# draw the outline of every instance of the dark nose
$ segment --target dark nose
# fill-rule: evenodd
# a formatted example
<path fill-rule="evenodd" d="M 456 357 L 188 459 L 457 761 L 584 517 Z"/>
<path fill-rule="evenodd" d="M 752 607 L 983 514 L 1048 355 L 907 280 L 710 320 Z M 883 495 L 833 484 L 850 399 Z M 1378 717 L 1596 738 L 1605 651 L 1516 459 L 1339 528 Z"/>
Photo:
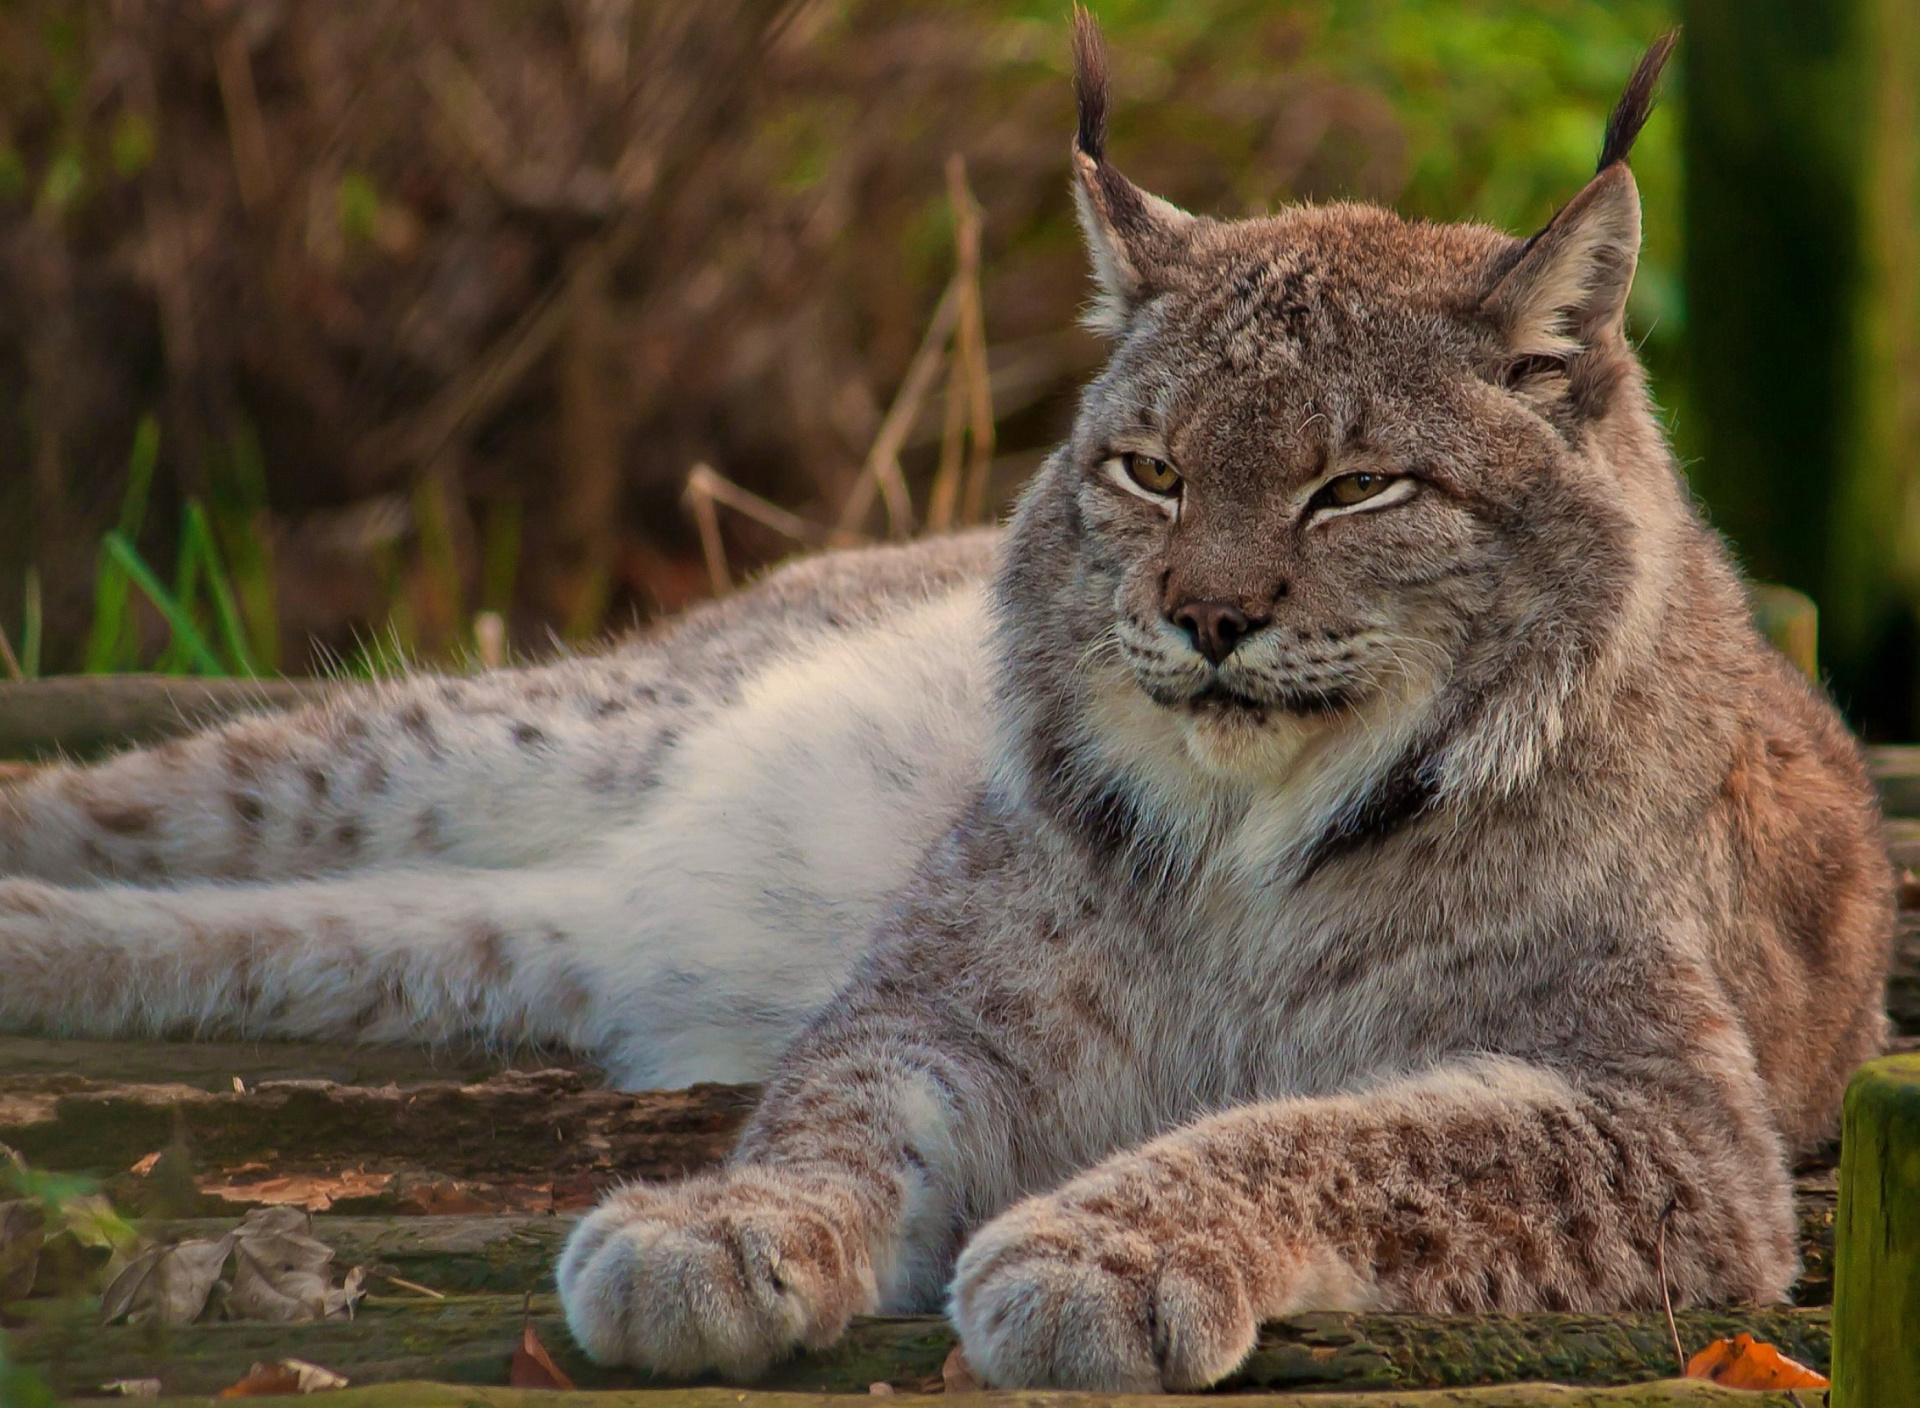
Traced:
<path fill-rule="evenodd" d="M 1213 664 L 1218 665 L 1232 653 L 1242 639 L 1261 623 L 1250 619 L 1246 613 L 1232 603 L 1217 601 L 1197 601 L 1183 604 L 1170 612 L 1170 620 L 1185 630 L 1196 649 Z"/>

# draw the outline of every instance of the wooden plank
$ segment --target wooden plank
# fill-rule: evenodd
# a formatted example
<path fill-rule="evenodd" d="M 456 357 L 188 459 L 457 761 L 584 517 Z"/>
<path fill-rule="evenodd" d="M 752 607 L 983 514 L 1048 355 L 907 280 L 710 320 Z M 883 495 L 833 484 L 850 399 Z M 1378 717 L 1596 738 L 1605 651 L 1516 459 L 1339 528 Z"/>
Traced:
<path fill-rule="evenodd" d="M 0 1036 L 0 1094 L 9 1089 L 26 1090 L 33 1080 L 51 1078 L 115 1083 L 163 1081 L 209 1091 L 231 1091 L 236 1077 L 249 1087 L 272 1080 L 330 1080 L 341 1084 L 369 1086 L 479 1081 L 507 1070 L 576 1069 L 597 1080 L 590 1065 L 559 1053 L 518 1053 L 503 1057 L 472 1048 L 436 1049 L 409 1046 L 268 1041 L 90 1040 L 28 1036 Z"/>
<path fill-rule="evenodd" d="M 340 1266 L 365 1264 L 377 1275 L 394 1275 L 445 1294 L 551 1292 L 553 1262 L 578 1216 L 573 1212 L 471 1215 L 385 1216 L 321 1213 L 312 1218 L 312 1234 L 335 1249 Z M 1795 1304 L 1812 1307 L 1830 1304 L 1833 1292 L 1832 1259 L 1836 1197 L 1834 1171 L 1830 1169 L 1804 1172 L 1794 1181 L 1799 1245 L 1804 1268 L 1794 1296 Z M 140 1231 L 157 1241 L 170 1243 L 193 1238 L 216 1240 L 238 1225 L 238 1216 L 141 1219 Z"/>
<path fill-rule="evenodd" d="M 113 1173 L 174 1144 L 185 1144 L 201 1168 L 231 1168 L 271 1157 L 277 1173 L 336 1166 L 342 1161 L 417 1167 L 425 1157 L 441 1172 L 481 1171 L 552 1176 L 612 1169 L 639 1176 L 668 1177 L 710 1165 L 724 1155 L 755 1099 L 754 1087 L 697 1085 L 684 1090 L 624 1092 L 592 1087 L 578 1071 L 506 1072 L 473 1084 L 447 1082 L 371 1088 L 323 1081 L 273 1081 L 242 1091 L 208 1091 L 184 1084 L 122 1084 L 50 1077 L 0 1080 L 0 1140 L 38 1168 Z"/>
<path fill-rule="evenodd" d="M 846 1408 L 844 1396 L 708 1388 L 578 1392 L 531 1389 L 480 1389 L 416 1382 L 330 1392 L 325 1400 L 329 1408 Z M 1724 1389 L 1701 1380 L 1673 1380 L 1620 1387 L 1598 1388 L 1546 1384 L 1497 1386 L 1471 1389 L 1365 1392 L 1340 1396 L 1338 1408 L 1808 1408 L 1792 1391 L 1746 1392 Z M 969 1394 L 964 1401 L 972 1408 L 1186 1408 L 1211 1401 L 1204 1395 L 1113 1395 L 1061 1392 L 991 1391 Z M 1329 1408 L 1324 1394 L 1237 1394 L 1234 1408 Z M 226 1408 L 232 1400 L 171 1398 L 157 1402 L 153 1408 Z M 942 1408 L 944 1399 L 922 1394 L 898 1394 L 894 1400 L 903 1408 Z"/>
<path fill-rule="evenodd" d="M 62 676 L 27 682 L 0 682 L 0 758 L 43 760 L 61 757 L 90 757 L 132 745 L 173 737 L 242 713 L 282 709 L 323 698 L 341 688 L 340 682 L 320 680 L 255 679 L 207 679 L 146 675 L 103 675 L 99 676 Z"/>
<path fill-rule="evenodd" d="M 732 1390 L 722 1388 L 580 1392 L 569 1393 L 535 1389 L 476 1389 L 417 1382 L 331 1392 L 326 1397 L 327 1408 L 846 1408 L 845 1396 Z M 1340 1396 L 1338 1408 L 1808 1408 L 1792 1391 L 1745 1392 L 1720 1388 L 1701 1380 L 1676 1380 L 1600 1389 L 1549 1384 L 1495 1386 L 1471 1389 L 1365 1392 Z M 969 1394 L 964 1401 L 972 1408 L 1186 1408 L 1211 1401 L 1203 1395 L 1112 1395 L 1060 1392 L 992 1391 Z M 1234 1408 L 1329 1408 L 1324 1394 L 1237 1394 Z M 153 1408 L 226 1408 L 232 1400 L 171 1398 L 157 1402 Z M 903 1408 L 943 1408 L 944 1399 L 922 1394 L 898 1394 L 894 1400 Z"/>
<path fill-rule="evenodd" d="M 1833 1408 L 1920 1408 L 1920 1054 L 1869 1062 L 1854 1076 L 1845 1101 L 1836 1240 L 1836 1322 L 1838 1326 L 1832 1396 Z"/>
<path fill-rule="evenodd" d="M 16 1361 L 35 1368 L 63 1398 L 122 1377 L 158 1377 L 169 1394 L 207 1393 L 236 1380 L 256 1361 L 297 1356 L 366 1384 L 429 1378 L 455 1384 L 503 1384 L 524 1321 L 522 1295 L 447 1298 L 368 1297 L 355 1319 L 290 1325 L 232 1322 L 169 1328 L 96 1325 L 94 1301 L 22 1302 L 13 1307 L 28 1323 L 10 1332 L 9 1348 Z M 1379 1390 L 1541 1381 L 1599 1385 L 1636 1383 L 1674 1371 L 1672 1346 L 1662 1314 L 1474 1316 L 1357 1315 L 1331 1312 L 1291 1317 L 1264 1327 L 1249 1362 L 1221 1387 L 1242 1390 Z M 917 1317 L 859 1319 L 836 1347 L 775 1365 L 755 1386 L 766 1389 L 812 1392 L 860 1392 L 876 1381 L 907 1388 L 933 1383 L 956 1340 L 943 1319 Z M 1746 1330 L 1813 1366 L 1825 1366 L 1830 1349 L 1826 1310 L 1681 1311 L 1676 1319 L 1684 1346 L 1695 1350 L 1714 1338 Z M 530 1307 L 535 1330 L 558 1364 L 583 1387 L 666 1386 L 634 1371 L 596 1366 L 573 1344 L 552 1296 L 534 1296 Z"/>
<path fill-rule="evenodd" d="M 1920 745 L 1874 745 L 1864 749 L 1869 771 L 1880 794 L 1883 811 L 1890 817 L 1920 818 Z"/>

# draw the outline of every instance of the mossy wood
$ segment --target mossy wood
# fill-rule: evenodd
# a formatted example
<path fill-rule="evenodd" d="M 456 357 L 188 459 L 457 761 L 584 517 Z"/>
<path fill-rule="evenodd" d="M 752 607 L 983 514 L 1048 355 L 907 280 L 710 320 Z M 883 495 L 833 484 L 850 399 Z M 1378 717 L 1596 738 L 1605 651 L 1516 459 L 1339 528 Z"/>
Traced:
<path fill-rule="evenodd" d="M 145 675 L 59 676 L 30 682 L 0 682 L 0 758 L 50 759 L 60 757 L 90 757 L 139 743 L 157 742 L 241 713 L 283 709 L 322 697 L 336 686 L 330 681 L 270 679 L 206 679 Z"/>
<path fill-rule="evenodd" d="M 312 1218 L 312 1234 L 336 1250 L 339 1265 L 366 1265 L 372 1272 L 376 1289 L 392 1284 L 391 1276 L 446 1293 L 552 1291 L 552 1269 L 563 1242 L 577 1220 L 572 1214 L 437 1215 L 395 1217 L 321 1214 Z M 1796 1203 L 1803 1274 L 1795 1289 L 1797 1303 L 1810 1307 L 1832 1302 L 1833 1199 L 1829 1177 L 1815 1171 L 1796 1180 Z M 140 1220 L 140 1230 L 157 1241 L 171 1243 L 194 1238 L 216 1240 L 239 1225 L 236 1217 Z"/>
<path fill-rule="evenodd" d="M 1920 1408 L 1920 1054 L 1871 1062 L 1857 1073 L 1846 1095 L 1836 1237 L 1836 1285 L 1833 1408 Z"/>
<path fill-rule="evenodd" d="M 336 1391 L 326 1397 L 327 1408 L 844 1408 L 844 1399 L 814 1394 L 719 1389 L 645 1390 L 569 1393 L 532 1389 L 471 1388 L 416 1382 Z M 1721 1388 L 1700 1380 L 1671 1380 L 1624 1387 L 1588 1388 L 1545 1384 L 1496 1386 L 1469 1390 L 1364 1392 L 1340 1396 L 1340 1408 L 1807 1408 L 1790 1392 L 1746 1392 Z M 1119 1396 L 1083 1393 L 991 1391 L 969 1394 L 964 1401 L 972 1408 L 1165 1408 L 1205 1401 L 1195 1396 Z M 1319 1408 L 1328 1401 L 1310 1394 L 1248 1394 L 1235 1397 L 1236 1408 Z M 168 1398 L 153 1408 L 221 1408 L 231 1400 Z M 891 1400 L 902 1408 L 944 1408 L 943 1398 L 903 1393 Z"/>
<path fill-rule="evenodd" d="M 62 1397 L 83 1394 L 117 1378 L 158 1377 L 168 1393 L 205 1393 L 236 1381 L 256 1362 L 291 1356 L 320 1364 L 361 1384 L 428 1378 L 451 1383 L 503 1384 L 524 1323 L 521 1295 L 427 1297 L 370 1296 L 354 1319 L 295 1325 L 231 1322 L 169 1329 L 97 1325 L 93 1301 L 21 1302 L 15 1308 L 27 1322 L 8 1336 L 11 1356 L 39 1371 Z M 1250 1361 L 1222 1387 L 1243 1390 L 1373 1390 L 1547 1381 L 1594 1385 L 1629 1384 L 1676 1372 L 1666 1322 L 1657 1314 L 1422 1317 L 1332 1314 L 1303 1315 L 1267 1326 Z M 757 1383 L 761 1389 L 859 1393 L 877 1381 L 908 1389 L 935 1384 L 955 1339 L 938 1318 L 877 1318 L 857 1321 L 839 1346 L 778 1365 Z M 1684 1344 L 1694 1350 L 1716 1337 L 1748 1331 L 1807 1363 L 1824 1367 L 1829 1356 L 1828 1316 L 1824 1310 L 1681 1312 L 1678 1323 Z M 553 1296 L 535 1296 L 531 1304 L 534 1329 L 557 1363 L 582 1387 L 660 1387 L 639 1373 L 596 1367 L 574 1346 Z"/>

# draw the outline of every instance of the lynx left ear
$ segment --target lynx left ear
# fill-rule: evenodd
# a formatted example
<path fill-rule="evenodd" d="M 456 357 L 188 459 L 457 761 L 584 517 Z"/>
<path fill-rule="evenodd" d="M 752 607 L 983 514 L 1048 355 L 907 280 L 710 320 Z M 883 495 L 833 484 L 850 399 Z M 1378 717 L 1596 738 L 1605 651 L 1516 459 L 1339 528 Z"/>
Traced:
<path fill-rule="evenodd" d="M 1112 335 L 1121 334 L 1135 309 L 1167 284 L 1167 276 L 1184 252 L 1195 218 L 1166 201 L 1141 190 L 1104 159 L 1109 78 L 1106 52 L 1097 23 L 1084 8 L 1075 6 L 1073 50 L 1078 122 L 1073 152 L 1076 203 L 1099 291 L 1085 322 L 1096 331 Z"/>
<path fill-rule="evenodd" d="M 1600 172 L 1526 247 L 1516 264 L 1502 277 L 1483 305 L 1505 332 L 1516 358 L 1564 359 L 1620 336 L 1640 241 L 1640 201 L 1628 166 L 1619 162 Z"/>
<path fill-rule="evenodd" d="M 1636 266 L 1641 234 L 1641 209 L 1637 188 L 1627 163 L 1632 146 L 1651 110 L 1656 83 L 1678 37 L 1675 31 L 1656 41 L 1642 58 L 1608 124 L 1597 175 L 1529 242 L 1482 304 L 1505 331 L 1517 363 L 1561 361 L 1622 339 L 1626 299 Z"/>

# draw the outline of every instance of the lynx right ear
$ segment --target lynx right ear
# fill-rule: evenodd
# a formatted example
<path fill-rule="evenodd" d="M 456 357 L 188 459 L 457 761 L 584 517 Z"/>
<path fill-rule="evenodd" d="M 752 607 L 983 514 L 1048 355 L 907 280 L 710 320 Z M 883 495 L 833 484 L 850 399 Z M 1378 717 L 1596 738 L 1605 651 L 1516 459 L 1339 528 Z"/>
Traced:
<path fill-rule="evenodd" d="M 1640 243 L 1641 213 L 1637 188 L 1625 163 L 1617 163 L 1602 171 L 1533 239 L 1487 298 L 1484 306 L 1503 328 L 1516 358 L 1566 358 L 1596 347 L 1620 333 Z"/>
<path fill-rule="evenodd" d="M 1100 292 L 1085 321 L 1092 329 L 1112 336 L 1123 332 L 1134 310 L 1165 284 L 1167 271 L 1182 256 L 1195 217 L 1140 189 L 1104 160 L 1109 73 L 1104 44 L 1096 21 L 1083 7 L 1075 6 L 1073 50 L 1078 123 L 1073 152 L 1076 203 Z"/>
<path fill-rule="evenodd" d="M 1481 305 L 1505 334 L 1512 353 L 1511 375 L 1524 379 L 1540 372 L 1557 373 L 1581 354 L 1623 347 L 1625 307 L 1637 260 L 1641 235 L 1641 204 L 1627 160 L 1632 145 L 1651 109 L 1656 83 L 1678 35 L 1671 32 L 1651 46 L 1640 62 L 1609 122 L 1596 176 L 1523 247 Z"/>

